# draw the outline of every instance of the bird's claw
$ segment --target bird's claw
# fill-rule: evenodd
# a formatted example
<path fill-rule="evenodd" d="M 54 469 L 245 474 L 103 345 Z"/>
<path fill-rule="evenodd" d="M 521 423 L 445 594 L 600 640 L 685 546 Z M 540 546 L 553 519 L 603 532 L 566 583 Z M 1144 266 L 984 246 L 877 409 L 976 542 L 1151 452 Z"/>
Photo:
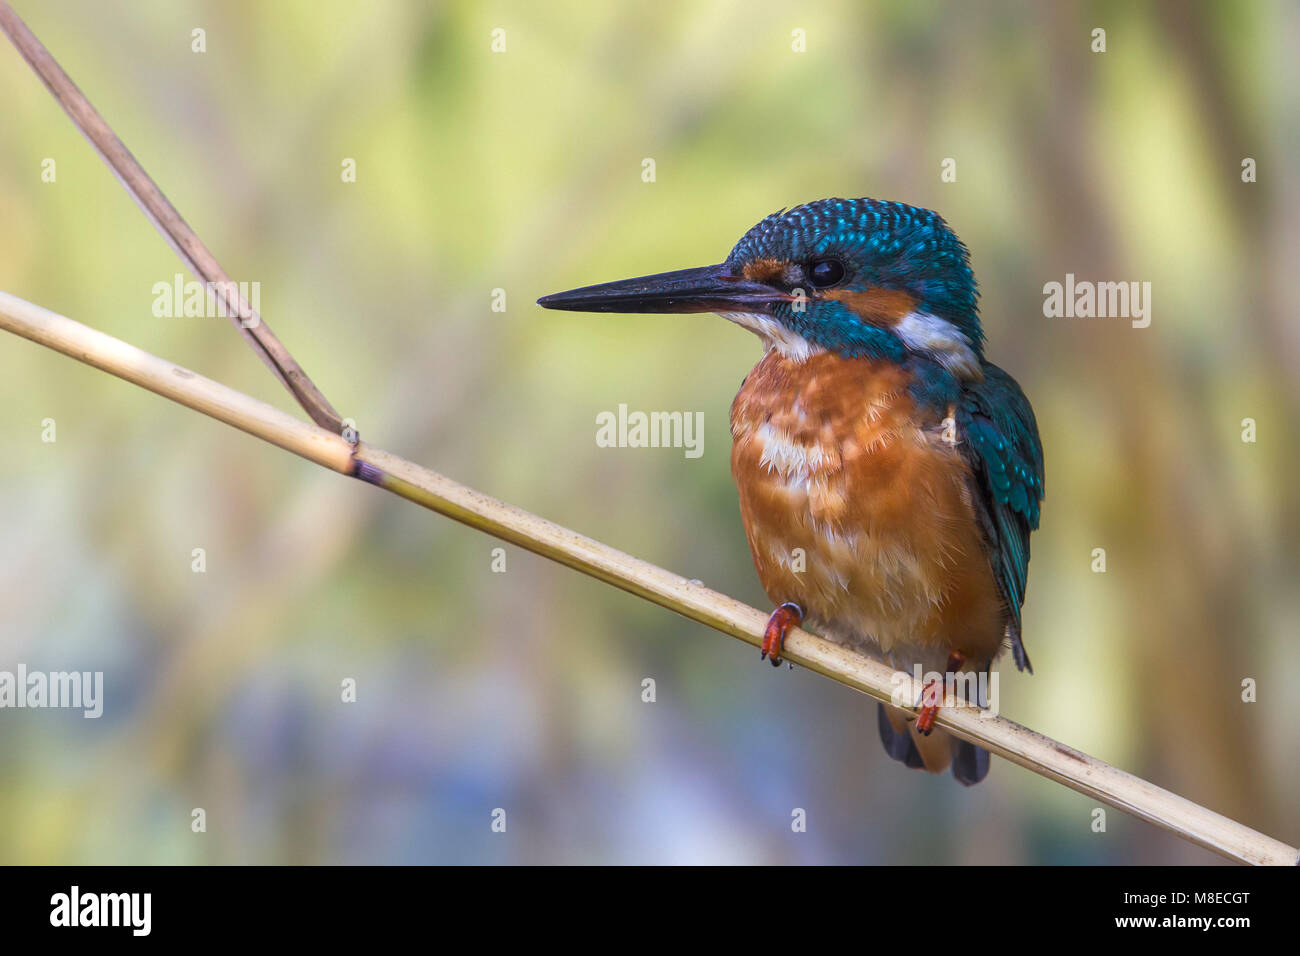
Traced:
<path fill-rule="evenodd" d="M 918 710 L 918 716 L 916 722 L 916 731 L 923 736 L 928 736 L 933 730 L 940 706 L 938 699 L 942 685 L 932 681 L 926 685 L 922 693 L 922 703 Z"/>
<path fill-rule="evenodd" d="M 931 680 L 923 686 L 915 730 L 923 736 L 927 736 L 932 732 L 944 696 L 945 680 Z M 949 655 L 947 669 L 949 675 L 955 675 L 966 662 L 966 656 L 960 651 L 953 650 Z"/>
<path fill-rule="evenodd" d="M 770 617 L 765 629 L 761 649 L 760 660 L 768 659 L 774 667 L 779 666 L 785 637 L 790 628 L 799 626 L 802 622 L 803 612 L 798 605 L 788 602 L 775 609 Z"/>

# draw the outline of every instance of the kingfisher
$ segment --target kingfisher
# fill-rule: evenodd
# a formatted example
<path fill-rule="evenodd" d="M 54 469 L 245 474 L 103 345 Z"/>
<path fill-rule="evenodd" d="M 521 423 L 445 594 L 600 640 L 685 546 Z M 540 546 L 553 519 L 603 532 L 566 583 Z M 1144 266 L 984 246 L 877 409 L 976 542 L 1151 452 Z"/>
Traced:
<path fill-rule="evenodd" d="M 550 309 L 626 313 L 716 313 L 758 335 L 765 351 L 731 403 L 731 466 L 748 543 L 761 584 L 773 604 L 760 655 L 777 665 L 788 629 L 802 625 L 901 670 L 932 675 L 911 707 L 880 703 L 877 729 L 890 758 L 973 785 L 988 775 L 989 752 L 934 728 L 939 706 L 953 705 L 952 689 L 975 687 L 976 704 L 998 654 L 1008 648 L 1019 670 L 1033 672 L 1020 633 L 1032 531 L 1038 527 L 1044 490 L 1044 455 L 1031 405 L 1013 377 L 985 359 L 976 282 L 966 246 L 935 211 L 891 201 L 830 198 L 772 213 L 748 230 L 722 263 L 589 286 L 542 297 L 537 304 Z"/>

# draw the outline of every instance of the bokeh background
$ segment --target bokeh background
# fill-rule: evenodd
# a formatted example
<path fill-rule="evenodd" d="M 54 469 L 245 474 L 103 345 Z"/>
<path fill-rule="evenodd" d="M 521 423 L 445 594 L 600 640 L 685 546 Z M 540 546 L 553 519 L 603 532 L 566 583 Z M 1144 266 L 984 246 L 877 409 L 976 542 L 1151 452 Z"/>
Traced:
<path fill-rule="evenodd" d="M 777 208 L 831 195 L 891 198 L 940 210 L 972 249 L 992 359 L 1016 375 L 1033 401 L 1046 447 L 1048 500 L 1034 544 L 1024 628 L 1036 675 L 1002 666 L 1002 713 L 1293 844 L 1300 840 L 1300 588 L 1300 379 L 1298 7 L 1295 3 L 1142 4 L 657 2 L 653 4 L 18 0 L 15 5 L 236 279 L 261 282 L 262 313 L 329 397 L 370 441 L 639 556 L 761 606 L 728 469 L 727 405 L 760 349 L 751 335 L 715 317 L 607 317 L 543 312 L 536 296 L 579 284 L 717 261 L 750 224 Z M 493 574 L 493 540 L 303 461 L 32 344 L 0 337 L 0 420 L 7 438 L 0 478 L 0 668 L 103 670 L 106 713 L 0 710 L 0 861 L 11 863 L 820 863 L 1204 863 L 1218 858 L 1113 810 L 1096 834 L 1092 801 L 1002 761 L 973 790 L 890 763 L 877 741 L 874 702 L 811 673 L 761 667 L 754 649 L 511 547 Z M 152 287 L 182 268 L 8 43 L 0 45 L 0 287 L 287 408 L 292 404 L 225 319 L 154 318 Z M 1153 283 L 1152 323 L 1043 317 L 1043 283 L 1078 278 Z M 618 407 L 705 413 L 705 450 L 597 448 L 595 415 Z M 192 808 L 207 810 L 207 833 L 191 833 Z M 1258 183 L 1241 182 L 1243 158 L 1257 160 Z M 343 679 L 358 681 L 357 703 L 340 702 Z M 807 833 L 791 832 L 792 809 L 807 811 Z M 507 810 L 507 833 L 491 832 L 493 809 Z M 1242 703 L 1243 679 L 1257 680 L 1258 702 Z M 1090 52 L 1095 27 L 1106 29 L 1107 52 Z M 43 159 L 57 160 L 57 182 L 41 182 Z M 943 159 L 956 159 L 957 182 L 941 182 Z M 1107 573 L 1093 573 L 1093 548 L 1106 549 Z"/>

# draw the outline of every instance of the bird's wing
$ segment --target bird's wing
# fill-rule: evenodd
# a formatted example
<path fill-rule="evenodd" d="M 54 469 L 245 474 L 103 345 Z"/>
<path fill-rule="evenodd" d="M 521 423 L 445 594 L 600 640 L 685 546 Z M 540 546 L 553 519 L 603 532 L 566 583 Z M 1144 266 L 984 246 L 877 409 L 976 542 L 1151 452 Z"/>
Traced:
<path fill-rule="evenodd" d="M 990 560 L 1009 612 L 1008 634 L 1017 668 L 1032 670 L 1020 636 L 1021 606 L 1024 600 L 1030 551 L 1030 534 L 1039 524 L 1040 502 L 1044 494 L 1044 465 L 1042 448 L 1032 408 L 1016 381 L 1001 368 L 985 363 L 985 380 L 964 390 L 956 414 L 958 432 L 978 485 L 974 496 L 988 542 Z"/>

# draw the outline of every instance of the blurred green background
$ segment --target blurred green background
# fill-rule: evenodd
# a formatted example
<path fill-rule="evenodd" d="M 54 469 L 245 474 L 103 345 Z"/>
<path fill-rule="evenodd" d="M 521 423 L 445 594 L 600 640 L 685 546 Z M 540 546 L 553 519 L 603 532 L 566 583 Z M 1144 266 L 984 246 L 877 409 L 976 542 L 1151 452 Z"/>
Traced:
<path fill-rule="evenodd" d="M 714 316 L 622 317 L 544 313 L 535 297 L 580 284 L 718 261 L 750 224 L 778 208 L 830 195 L 895 199 L 940 210 L 972 250 L 992 359 L 1016 375 L 1033 401 L 1046 447 L 1048 500 L 1033 552 L 1024 628 L 1036 675 L 1002 665 L 1002 713 L 1292 844 L 1300 840 L 1300 684 L 1298 307 L 1300 7 L 1293 3 L 1152 4 L 659 2 L 654 4 L 19 0 L 14 4 L 235 278 L 261 283 L 262 315 L 368 441 L 746 601 L 762 605 L 728 470 L 727 406 L 760 349 L 750 334 Z M 0 861 L 11 863 L 640 862 L 1177 863 L 1218 859 L 1116 811 L 1093 833 L 1092 801 L 1000 760 L 978 788 L 902 769 L 880 749 L 873 701 L 808 672 L 761 667 L 755 650 L 511 547 L 493 574 L 492 539 L 311 465 L 64 357 L 0 336 L 0 418 L 8 439 L 0 483 L 0 668 L 104 670 L 106 713 L 0 710 Z M 0 44 L 0 287 L 286 408 L 292 404 L 224 318 L 154 318 L 152 287 L 182 267 L 12 48 Z M 1152 323 L 1043 317 L 1043 286 L 1065 277 L 1153 283 Z M 597 448 L 595 415 L 618 407 L 704 412 L 705 450 Z M 1241 182 L 1242 158 L 1258 161 L 1258 183 Z M 207 833 L 190 832 L 193 807 L 207 810 Z M 358 681 L 357 703 L 340 702 L 343 679 Z M 791 832 L 792 809 L 807 811 L 807 833 Z M 1242 703 L 1243 679 L 1258 681 L 1258 702 Z M 491 832 L 493 809 L 507 810 L 507 833 Z M 940 181 L 943 159 L 956 159 L 957 182 Z M 1242 419 L 1256 420 L 1258 442 L 1242 442 Z M 1106 29 L 1106 53 L 1090 52 L 1095 27 Z M 356 159 L 357 182 L 341 182 L 343 159 Z"/>

